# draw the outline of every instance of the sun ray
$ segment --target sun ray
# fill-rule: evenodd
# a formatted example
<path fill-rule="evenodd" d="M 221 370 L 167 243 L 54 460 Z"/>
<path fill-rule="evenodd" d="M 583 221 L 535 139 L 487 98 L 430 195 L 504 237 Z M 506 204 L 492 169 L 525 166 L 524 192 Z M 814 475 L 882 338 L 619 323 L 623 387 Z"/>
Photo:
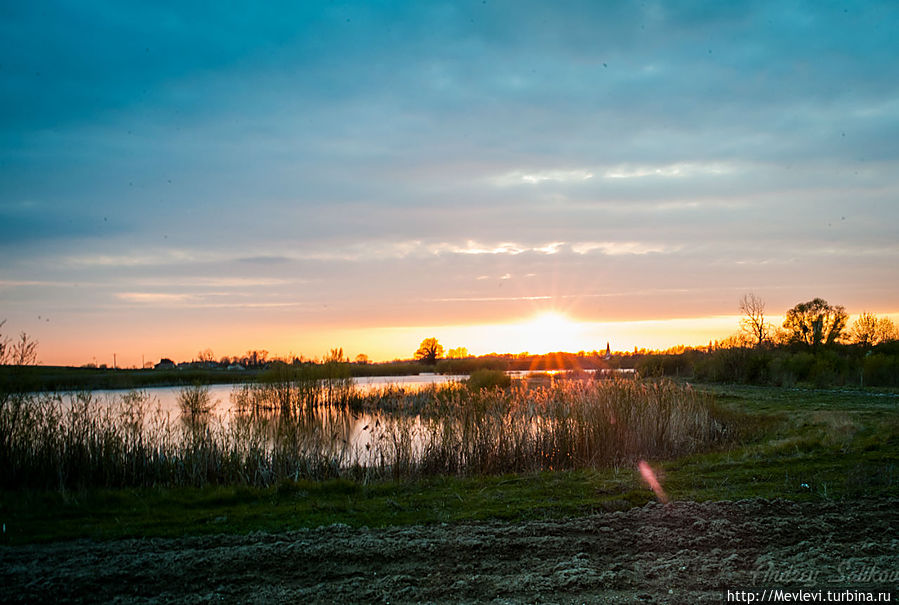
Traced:
<path fill-rule="evenodd" d="M 527 346 L 527 350 L 533 353 L 542 354 L 569 350 L 576 341 L 579 332 L 577 323 L 558 311 L 546 311 L 538 315 L 521 326 L 524 332 L 523 339 Z"/>

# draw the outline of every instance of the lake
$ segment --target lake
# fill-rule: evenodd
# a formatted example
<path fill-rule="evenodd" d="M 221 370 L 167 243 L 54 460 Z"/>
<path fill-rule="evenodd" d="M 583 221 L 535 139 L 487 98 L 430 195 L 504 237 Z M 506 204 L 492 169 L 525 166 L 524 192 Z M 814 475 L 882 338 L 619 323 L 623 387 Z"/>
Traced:
<path fill-rule="evenodd" d="M 415 393 L 429 386 L 456 383 L 466 380 L 468 375 L 421 374 L 408 376 L 360 377 L 349 379 L 356 394 L 375 394 L 390 388 L 400 388 L 404 394 L 389 393 L 369 406 L 326 405 L 328 389 L 320 382 L 316 396 L 310 398 L 299 391 L 315 386 L 307 381 L 303 386 L 294 385 L 287 393 L 293 411 L 283 412 L 279 403 L 285 391 L 282 387 L 265 384 L 221 384 L 208 386 L 209 413 L 193 415 L 183 412 L 179 399 L 185 387 L 153 387 L 138 390 L 96 390 L 91 392 L 90 414 L 101 414 L 104 408 L 123 418 L 140 418 L 147 435 L 156 435 L 159 440 L 172 439 L 177 442 L 196 437 L 196 430 L 215 432 L 220 440 L 231 443 L 254 443 L 265 449 L 278 441 L 286 428 L 301 434 L 302 447 L 344 464 L 360 464 L 365 466 L 383 461 L 385 455 L 392 457 L 399 451 L 413 459 L 446 427 L 438 417 L 423 418 L 417 411 Z M 550 375 L 550 385 L 560 372 L 509 372 L 517 380 L 532 374 Z M 62 401 L 63 407 L 71 406 L 78 396 L 70 392 Z M 140 412 L 128 411 L 129 401 L 136 401 Z M 394 401 L 401 401 L 400 408 L 392 407 Z"/>
<path fill-rule="evenodd" d="M 433 385 L 464 381 L 469 377 L 465 375 L 420 374 L 405 376 L 391 376 L 357 377 L 352 379 L 355 387 L 363 392 L 367 392 L 391 386 L 401 387 L 405 390 L 416 390 Z M 158 402 L 162 410 L 176 414 L 180 414 L 180 408 L 178 402 L 178 397 L 183 387 L 177 386 L 168 386 L 164 387 L 147 387 L 139 390 Z M 219 413 L 228 413 L 232 407 L 232 394 L 243 385 L 237 384 L 215 384 L 208 387 L 212 401 L 216 403 L 213 411 Z M 92 390 L 92 392 L 102 400 L 114 400 L 133 391 L 130 389 Z"/>
<path fill-rule="evenodd" d="M 710 411 L 709 396 L 672 383 L 644 383 L 633 380 L 597 380 L 579 375 L 564 380 L 540 378 L 521 389 L 474 389 L 450 383 L 453 377 L 424 376 L 365 380 L 359 386 L 350 378 L 329 383 L 310 380 L 291 382 L 120 391 L 24 394 L 7 397 L 0 409 L 7 464 L 2 467 L 6 481 L 16 485 L 83 487 L 89 485 L 188 485 L 225 484 L 271 485 L 283 479 L 351 477 L 363 481 L 377 477 L 399 479 L 438 474 L 487 474 L 582 467 L 634 458 L 692 451 L 702 442 L 716 443 L 731 433 Z M 443 382 L 448 388 L 414 389 Z"/>
<path fill-rule="evenodd" d="M 315 442 L 323 454 L 337 460 L 367 464 L 371 463 L 375 452 L 383 453 L 384 447 L 374 448 L 375 441 L 400 434 L 409 438 L 412 455 L 422 447 L 423 437 L 427 430 L 418 415 L 403 415 L 382 411 L 353 411 L 346 408 L 323 405 L 303 412 L 303 430 L 308 433 L 310 443 Z M 273 409 L 254 414 L 240 408 L 240 395 L 246 384 L 215 384 L 207 386 L 212 407 L 210 414 L 203 417 L 204 424 L 224 434 L 235 434 L 245 430 L 256 438 L 268 430 L 275 431 L 277 413 Z M 164 423 L 174 426 L 190 421 L 182 412 L 178 397 L 184 388 L 179 385 L 138 389 L 91 390 L 92 402 L 103 406 L 118 407 L 131 394 L 139 392 L 146 409 L 143 422 L 149 434 Z M 351 380 L 356 392 L 369 393 L 392 387 L 398 387 L 408 394 L 430 386 L 460 382 L 468 379 L 467 375 L 420 374 L 407 376 L 356 377 Z M 63 405 L 68 408 L 75 396 L 75 392 L 63 394 Z"/>

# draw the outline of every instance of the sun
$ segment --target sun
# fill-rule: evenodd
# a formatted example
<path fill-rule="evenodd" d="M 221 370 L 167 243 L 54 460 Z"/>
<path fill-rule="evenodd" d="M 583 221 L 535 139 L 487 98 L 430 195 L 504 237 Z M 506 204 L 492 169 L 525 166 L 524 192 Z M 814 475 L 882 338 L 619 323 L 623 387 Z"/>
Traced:
<path fill-rule="evenodd" d="M 522 339 L 526 345 L 529 352 L 538 354 L 571 350 L 575 345 L 579 331 L 578 324 L 563 314 L 555 311 L 548 311 L 540 314 L 522 325 L 523 334 Z"/>

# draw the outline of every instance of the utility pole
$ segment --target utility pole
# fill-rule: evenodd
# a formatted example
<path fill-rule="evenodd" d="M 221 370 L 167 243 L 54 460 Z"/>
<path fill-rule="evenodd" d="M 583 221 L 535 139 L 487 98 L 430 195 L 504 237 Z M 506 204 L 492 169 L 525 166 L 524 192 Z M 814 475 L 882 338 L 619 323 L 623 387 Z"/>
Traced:
<path fill-rule="evenodd" d="M 117 367 L 116 353 L 114 353 L 114 370 L 118 368 Z"/>

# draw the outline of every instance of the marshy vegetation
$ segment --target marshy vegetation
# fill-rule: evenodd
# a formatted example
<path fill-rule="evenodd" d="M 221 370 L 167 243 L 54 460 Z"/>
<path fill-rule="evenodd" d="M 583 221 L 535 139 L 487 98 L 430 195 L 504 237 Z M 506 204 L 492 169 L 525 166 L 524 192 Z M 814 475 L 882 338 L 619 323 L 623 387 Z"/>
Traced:
<path fill-rule="evenodd" d="M 205 386 L 183 388 L 180 395 L 181 414 L 166 413 L 145 393 L 137 391 L 111 401 L 101 401 L 95 394 L 10 394 L 0 397 L 0 484 L 5 488 L 77 489 L 95 487 L 233 485 L 266 486 L 285 480 L 344 478 L 364 482 L 380 479 L 408 479 L 439 475 L 478 476 L 511 472 L 612 467 L 645 458 L 671 457 L 707 450 L 730 439 L 734 432 L 710 396 L 671 382 L 641 383 L 630 381 L 560 381 L 551 386 L 472 388 L 456 383 L 410 392 L 394 387 L 360 393 L 345 376 L 308 380 L 285 374 L 256 384 L 237 386 L 232 394 L 232 409 L 226 414 L 215 412 Z"/>

